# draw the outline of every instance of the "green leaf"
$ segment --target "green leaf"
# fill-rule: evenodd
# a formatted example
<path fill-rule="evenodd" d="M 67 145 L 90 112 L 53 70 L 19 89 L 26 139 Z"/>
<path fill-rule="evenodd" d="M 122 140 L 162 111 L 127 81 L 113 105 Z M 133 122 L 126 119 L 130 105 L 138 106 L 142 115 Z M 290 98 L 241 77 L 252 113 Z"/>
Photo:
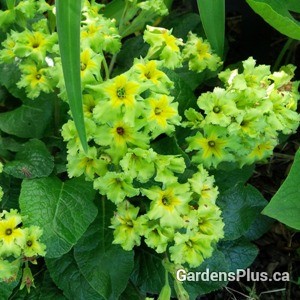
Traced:
<path fill-rule="evenodd" d="M 300 4 L 299 0 L 287 0 L 287 7 L 289 11 L 291 11 L 295 12 L 300 13 Z"/>
<path fill-rule="evenodd" d="M 230 163 L 226 169 L 226 170 L 221 169 L 213 170 L 210 173 L 215 176 L 214 177 L 217 185 L 220 192 L 224 191 L 233 187 L 239 183 L 246 183 L 246 181 L 250 178 L 254 171 L 254 165 L 249 166 L 247 165 L 240 169 L 230 169 Z"/>
<path fill-rule="evenodd" d="M 8 174 L 2 173 L 0 175 L 0 186 L 2 187 L 3 191 L 3 197 L 1 201 L 0 202 L 0 210 L 10 210 L 11 208 L 16 209 L 20 208 L 19 207 L 19 203 L 20 185 L 20 180 L 7 175 Z"/>
<path fill-rule="evenodd" d="M 179 104 L 178 109 L 180 115 L 183 116 L 186 109 L 191 107 L 195 107 L 196 103 L 196 98 L 191 88 L 177 73 L 173 71 L 168 69 L 163 70 L 167 75 L 174 83 L 174 87 L 171 91 L 171 94 Z"/>
<path fill-rule="evenodd" d="M 64 78 L 66 88 L 71 112 L 74 120 L 74 122 L 84 150 L 87 151 L 88 146 L 87 143 L 83 112 L 81 87 L 80 68 L 80 33 L 81 11 L 81 0 L 57 0 L 55 3 L 56 7 L 57 33 L 58 31 L 59 46 L 61 55 Z"/>
<path fill-rule="evenodd" d="M 232 240 L 236 239 L 240 237 L 248 230 L 255 219 L 266 205 L 267 202 L 257 189 L 250 185 L 245 186 L 241 183 L 240 183 L 222 193 L 221 193 L 217 201 L 217 205 L 221 208 L 223 220 L 225 224 L 225 228 L 224 228 L 226 240 Z"/>
<path fill-rule="evenodd" d="M 120 300 L 129 300 L 127 299 L 134 300 L 143 300 L 145 299 L 145 295 L 142 295 L 140 292 L 131 280 L 129 280 L 129 282 L 125 290 L 121 295 L 119 299 Z"/>
<path fill-rule="evenodd" d="M 0 300 L 5 300 L 9 299 L 15 288 L 19 283 L 20 278 L 17 278 L 19 279 L 10 283 L 2 282 L 0 282 Z"/>
<path fill-rule="evenodd" d="M 245 231 L 244 238 L 245 236 L 248 240 L 252 240 L 253 241 L 258 239 L 269 230 L 271 226 L 274 222 L 274 220 L 268 217 L 261 214 L 259 214 L 246 232 Z"/>
<path fill-rule="evenodd" d="M 272 0 L 245 0 L 255 12 L 261 16 L 264 20 L 281 33 L 291 38 L 295 39 L 300 40 L 300 22 L 295 19 L 290 13 L 288 9 L 290 8 L 286 1 Z M 295 8 L 299 8 L 299 4 L 298 6 Z"/>
<path fill-rule="evenodd" d="M 48 97 L 32 100 L 28 100 L 24 101 L 23 105 L 11 111 L 3 113 L 0 113 L 0 128 L 3 132 L 23 138 L 41 138 L 50 122 L 52 117 L 53 109 L 53 105 L 51 100 L 50 102 Z"/>
<path fill-rule="evenodd" d="M 197 0 L 198 7 L 203 27 L 208 40 L 212 47 L 220 57 L 223 57 L 224 48 L 225 30 L 225 0 Z"/>
<path fill-rule="evenodd" d="M 64 255 L 59 258 L 55 258 L 51 259 L 47 258 L 46 263 L 47 267 L 50 272 L 52 278 L 57 285 L 63 292 L 67 299 L 78 300 L 84 299 L 85 300 L 99 300 L 103 299 L 89 284 L 84 277 L 80 271 L 76 262 L 74 258 L 73 250 Z"/>
<path fill-rule="evenodd" d="M 182 38 L 185 42 L 188 34 L 191 30 L 193 33 L 197 33 L 204 34 L 203 30 L 200 23 L 199 15 L 195 13 L 190 13 L 181 14 L 183 13 L 178 13 L 178 11 L 172 11 L 162 22 L 159 26 L 170 29 L 172 28 L 172 34 L 178 38 Z"/>
<path fill-rule="evenodd" d="M 0 84 L 6 87 L 7 90 L 15 97 L 22 100 L 23 101 L 26 99 L 28 99 L 26 95 L 25 89 L 21 89 L 17 87 L 16 83 L 20 80 L 21 74 L 20 70 L 16 62 L 11 64 L 4 63 L 6 64 L 1 64 L 0 73 Z M 31 98 L 30 101 L 32 101 Z"/>
<path fill-rule="evenodd" d="M 299 172 L 300 166 L 300 150 L 298 150 L 295 156 L 294 162 L 288 176 L 277 192 L 273 197 L 270 202 L 265 208 L 262 213 L 279 221 L 295 229 L 300 230 L 300 217 L 299 219 L 300 211 L 300 195 L 299 191 L 300 181 L 300 176 Z"/>
<path fill-rule="evenodd" d="M 206 294 L 225 286 L 227 282 L 223 281 L 213 281 L 210 280 L 206 281 L 196 282 L 198 281 L 192 282 L 188 281 L 184 282 L 184 286 L 188 293 L 189 293 L 190 299 L 196 299 L 197 296 Z M 189 271 L 196 272 L 200 272 L 202 273 L 207 272 L 207 268 L 210 273 L 215 272 L 228 272 L 229 268 L 228 263 L 223 253 L 215 249 L 212 256 L 204 261 L 199 267 Z"/>
<path fill-rule="evenodd" d="M 258 253 L 258 248 L 253 244 L 244 238 L 242 238 L 232 241 L 227 241 L 221 242 L 218 248 L 225 256 L 225 258 L 228 262 L 229 268 L 229 272 L 234 272 L 238 269 L 245 269 L 252 264 L 256 257 Z"/>
<path fill-rule="evenodd" d="M 31 178 L 46 177 L 50 175 L 53 170 L 54 166 L 53 158 L 50 154 L 44 143 L 37 139 L 33 139 L 24 144 L 20 151 L 17 154 L 14 160 L 5 164 L 4 167 L 4 172 L 17 178 L 21 178 L 22 179 L 27 178 Z"/>
<path fill-rule="evenodd" d="M 165 270 L 162 264 L 163 257 L 152 250 L 148 248 L 144 249 L 145 248 L 138 248 L 135 253 L 135 263 L 131 278 L 134 283 L 136 287 L 144 293 L 149 293 L 158 294 L 164 285 L 165 283 Z"/>
<path fill-rule="evenodd" d="M 98 216 L 74 248 L 75 258 L 81 272 L 89 283 L 103 298 L 113 300 L 118 299 L 120 295 L 125 289 L 127 285 L 129 277 L 133 267 L 133 251 L 125 251 L 118 245 L 112 244 L 113 240 L 113 231 L 109 228 L 111 219 L 114 213 L 115 206 L 108 200 L 102 199 L 101 202 Z"/>
<path fill-rule="evenodd" d="M 179 146 L 175 137 L 163 136 L 161 136 L 152 143 L 151 144 L 151 148 L 152 146 L 153 150 L 160 154 L 167 155 L 181 155 L 184 159 L 187 166 L 191 165 L 190 164 L 190 160 L 188 156 Z"/>
<path fill-rule="evenodd" d="M 58 178 L 53 177 L 39 179 L 27 180 L 23 180 L 19 200 L 22 215 L 26 215 L 25 225 L 39 225 L 43 230 L 42 242 L 46 244 L 47 248 L 47 252 L 46 257 L 52 258 L 59 257 L 70 250 L 78 241 L 91 223 L 95 218 L 97 213 L 97 209 L 93 203 L 95 193 L 90 182 L 86 182 L 81 178 L 75 178 L 62 183 Z"/>

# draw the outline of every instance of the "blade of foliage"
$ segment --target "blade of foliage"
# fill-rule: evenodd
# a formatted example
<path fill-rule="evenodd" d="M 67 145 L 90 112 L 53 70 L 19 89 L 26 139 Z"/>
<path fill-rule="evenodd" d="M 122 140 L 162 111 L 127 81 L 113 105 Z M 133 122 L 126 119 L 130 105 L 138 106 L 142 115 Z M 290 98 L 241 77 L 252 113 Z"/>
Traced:
<path fill-rule="evenodd" d="M 16 155 L 14 160 L 5 164 L 4 168 L 4 172 L 17 178 L 21 178 L 22 179 L 27 178 L 31 178 L 46 177 L 50 175 L 53 170 L 54 166 L 53 158 L 50 154 L 45 144 L 39 140 L 33 139 L 23 145 L 21 149 Z"/>
<path fill-rule="evenodd" d="M 203 295 L 219 289 L 228 283 L 224 281 L 207 281 L 199 282 L 187 281 L 183 283 L 186 290 L 187 290 L 191 299 L 196 299 L 198 295 Z M 204 261 L 198 268 L 192 269 L 193 272 L 199 272 L 204 273 L 208 268 L 210 273 L 215 272 L 220 272 L 221 269 L 223 273 L 229 271 L 229 266 L 224 254 L 221 251 L 215 250 L 212 256 Z"/>
<path fill-rule="evenodd" d="M 73 250 L 64 255 L 59 258 L 55 258 L 51 259 L 47 258 L 46 263 L 47 267 L 50 272 L 52 278 L 59 288 L 63 291 L 65 296 L 69 299 L 80 300 L 80 299 L 89 300 L 99 300 L 103 299 L 89 284 L 81 273 L 75 260 Z M 70 282 L 70 277 L 72 279 Z"/>
<path fill-rule="evenodd" d="M 9 283 L 4 282 L 0 282 L 0 300 L 5 300 L 10 299 L 10 297 L 13 293 L 13 291 L 19 283 L 20 278 L 20 274 L 18 280 L 13 281 Z"/>
<path fill-rule="evenodd" d="M 300 22 L 295 19 L 289 12 L 289 8 L 286 1 L 270 0 L 246 0 L 252 9 L 258 14 L 268 23 L 281 33 L 291 38 L 300 40 Z M 295 7 L 298 8 L 299 5 Z"/>
<path fill-rule="evenodd" d="M 251 225 L 262 210 L 266 206 L 267 202 L 257 189 L 250 185 L 245 187 L 241 182 L 235 186 L 227 190 L 223 193 L 221 193 L 217 201 L 218 206 L 221 208 L 222 212 L 223 220 L 225 224 L 225 228 L 224 228 L 226 240 L 233 240 L 238 238 L 242 236 L 249 229 Z"/>
<path fill-rule="evenodd" d="M 295 12 L 300 13 L 300 1 L 298 0 L 287 0 L 287 7 L 289 11 L 291 11 Z"/>
<path fill-rule="evenodd" d="M 57 27 L 62 64 L 64 77 L 69 103 L 72 115 L 84 150 L 87 151 L 86 131 L 85 131 L 82 101 L 80 69 L 80 32 L 81 10 L 81 0 L 56 0 L 57 20 Z"/>
<path fill-rule="evenodd" d="M 224 255 L 229 264 L 229 272 L 236 272 L 237 269 L 244 269 L 251 265 L 251 264 L 255 259 L 258 253 L 258 248 L 253 244 L 244 238 L 242 238 L 232 241 L 227 241 L 221 242 L 218 248 Z"/>
<path fill-rule="evenodd" d="M 300 212 L 300 193 L 299 195 L 300 177 L 299 171 L 300 167 L 300 150 L 298 150 L 295 156 L 295 159 L 289 174 L 288 176 L 277 192 L 273 197 L 262 213 L 268 216 L 278 220 L 283 223 L 295 229 L 300 230 L 300 220 L 299 216 Z"/>
<path fill-rule="evenodd" d="M 20 181 L 4 173 L 0 173 L 0 186 L 2 187 L 3 191 L 3 197 L 1 201 L 0 202 L 0 210 L 8 210 L 12 208 L 17 209 L 19 208 L 19 204 L 18 200 L 20 192 Z"/>
<path fill-rule="evenodd" d="M 140 290 L 145 293 L 147 292 L 155 294 L 158 294 L 165 282 L 164 269 L 162 262 L 162 256 L 158 254 L 152 250 L 148 248 L 148 249 L 141 248 L 136 251 L 135 256 L 135 263 L 131 278 L 136 286 Z"/>
<path fill-rule="evenodd" d="M 81 272 L 89 283 L 103 298 L 113 300 L 118 299 L 120 295 L 125 289 L 131 272 L 133 268 L 133 251 L 125 251 L 118 245 L 112 244 L 113 240 L 113 233 L 110 228 L 109 230 L 110 220 L 114 213 L 115 206 L 110 202 L 104 199 L 101 202 L 98 216 L 74 248 L 75 258 Z"/>
<path fill-rule="evenodd" d="M 55 285 L 48 271 L 46 271 L 42 273 L 38 272 L 34 274 L 34 278 L 35 288 L 31 288 L 29 294 L 26 288 L 17 291 L 11 299 L 16 300 L 36 300 L 40 299 L 47 300 L 67 300 L 67 299 L 63 294 L 61 290 Z"/>
<path fill-rule="evenodd" d="M 46 128 L 50 122 L 52 117 L 53 106 L 47 97 L 46 98 L 33 100 L 27 100 L 19 107 L 11 111 L 0 114 L 0 130 L 6 133 L 14 135 L 18 137 L 25 138 L 41 138 L 45 132 Z"/>
<path fill-rule="evenodd" d="M 221 58 L 223 55 L 224 48 L 225 28 L 225 0 L 209 0 L 211 1 L 203 0 L 197 0 L 198 7 L 201 19 L 206 36 L 212 47 Z"/>
<path fill-rule="evenodd" d="M 47 252 L 46 257 L 58 257 L 69 251 L 78 241 L 91 223 L 95 218 L 97 213 L 97 209 L 93 203 L 95 193 L 90 182 L 86 182 L 81 178 L 75 178 L 62 183 L 57 177 L 47 178 L 28 180 L 23 180 L 19 200 L 22 214 L 28 217 L 25 222 L 25 226 L 32 225 L 39 225 L 43 230 L 42 242 L 46 244 L 47 248 Z"/>

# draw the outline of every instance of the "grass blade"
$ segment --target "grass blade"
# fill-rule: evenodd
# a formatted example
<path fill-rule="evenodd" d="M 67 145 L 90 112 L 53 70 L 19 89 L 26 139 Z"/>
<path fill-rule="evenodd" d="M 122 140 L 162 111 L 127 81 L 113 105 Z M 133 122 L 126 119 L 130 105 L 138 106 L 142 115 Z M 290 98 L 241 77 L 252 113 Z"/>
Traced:
<path fill-rule="evenodd" d="M 225 0 L 197 0 L 198 7 L 203 27 L 208 40 L 215 51 L 220 57 L 223 57 L 224 46 L 225 28 Z"/>
<path fill-rule="evenodd" d="M 59 45 L 61 56 L 64 78 L 70 108 L 79 137 L 84 151 L 87 151 L 87 143 L 82 104 L 80 69 L 80 31 L 81 9 L 81 0 L 56 0 L 57 28 L 59 40 Z"/>

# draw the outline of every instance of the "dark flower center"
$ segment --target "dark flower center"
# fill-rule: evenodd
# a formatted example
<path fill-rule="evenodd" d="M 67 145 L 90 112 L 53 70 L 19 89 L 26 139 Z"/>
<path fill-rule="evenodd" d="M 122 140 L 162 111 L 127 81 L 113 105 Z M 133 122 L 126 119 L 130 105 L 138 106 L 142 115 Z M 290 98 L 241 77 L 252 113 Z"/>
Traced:
<path fill-rule="evenodd" d="M 215 147 L 215 141 L 208 141 L 209 148 L 210 147 Z"/>
<path fill-rule="evenodd" d="M 39 74 L 35 74 L 37 75 L 35 76 L 37 80 L 40 80 L 42 76 L 42 75 L 38 73 Z"/>
<path fill-rule="evenodd" d="M 86 68 L 86 64 L 82 63 L 81 62 L 81 66 L 80 64 L 81 71 L 84 71 Z"/>
<path fill-rule="evenodd" d="M 213 109 L 214 114 L 215 113 L 219 113 L 221 110 L 219 106 L 214 106 Z"/>
<path fill-rule="evenodd" d="M 30 247 L 31 247 L 33 243 L 32 242 L 31 240 L 28 240 L 26 243 L 27 246 Z"/>
<path fill-rule="evenodd" d="M 124 135 L 125 131 L 123 127 L 117 127 L 117 129 L 116 130 L 119 135 Z"/>
<path fill-rule="evenodd" d="M 10 235 L 11 235 L 13 231 L 11 230 L 13 229 L 9 228 L 7 230 L 6 228 L 5 234 L 9 236 Z"/>
<path fill-rule="evenodd" d="M 122 99 L 126 97 L 126 92 L 124 87 L 120 88 L 118 88 L 116 93 L 118 98 Z"/>
<path fill-rule="evenodd" d="M 158 108 L 157 106 L 154 111 L 155 115 L 160 115 L 162 113 L 162 109 Z"/>

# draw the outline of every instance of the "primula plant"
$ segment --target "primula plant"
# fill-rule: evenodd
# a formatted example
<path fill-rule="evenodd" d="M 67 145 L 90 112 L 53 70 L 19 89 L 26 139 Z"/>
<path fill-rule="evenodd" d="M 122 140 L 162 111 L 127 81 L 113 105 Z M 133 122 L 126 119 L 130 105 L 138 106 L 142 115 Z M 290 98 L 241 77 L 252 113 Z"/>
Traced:
<path fill-rule="evenodd" d="M 204 16 L 212 13 L 202 0 L 198 1 L 202 24 L 198 12 L 185 11 L 179 14 L 175 11 L 176 3 L 161 0 L 149 1 L 122 0 L 106 1 L 14 1 L 1 1 L 0 22 L 1 28 L 0 69 L 1 98 L 0 129 L 0 198 L 0 295 L 8 299 L 34 297 L 68 299 L 192 299 L 225 286 L 228 281 L 210 282 L 181 282 L 177 276 L 177 269 L 192 272 L 214 271 L 231 272 L 249 267 L 259 252 L 252 242 L 262 236 L 271 226 L 273 220 L 260 214 L 264 207 L 267 214 L 298 230 L 300 221 L 289 222 L 268 211 L 270 207 L 258 189 L 246 183 L 255 171 L 255 165 L 263 166 L 271 160 L 276 147 L 297 131 L 300 119 L 297 109 L 299 97 L 299 82 L 295 77 L 296 66 L 290 63 L 274 69 L 264 64 L 258 64 L 253 56 L 229 67 L 223 49 L 224 36 L 215 43 L 213 28 Z M 222 1 L 217 1 L 222 12 Z M 61 15 L 63 8 L 68 15 Z"/>

